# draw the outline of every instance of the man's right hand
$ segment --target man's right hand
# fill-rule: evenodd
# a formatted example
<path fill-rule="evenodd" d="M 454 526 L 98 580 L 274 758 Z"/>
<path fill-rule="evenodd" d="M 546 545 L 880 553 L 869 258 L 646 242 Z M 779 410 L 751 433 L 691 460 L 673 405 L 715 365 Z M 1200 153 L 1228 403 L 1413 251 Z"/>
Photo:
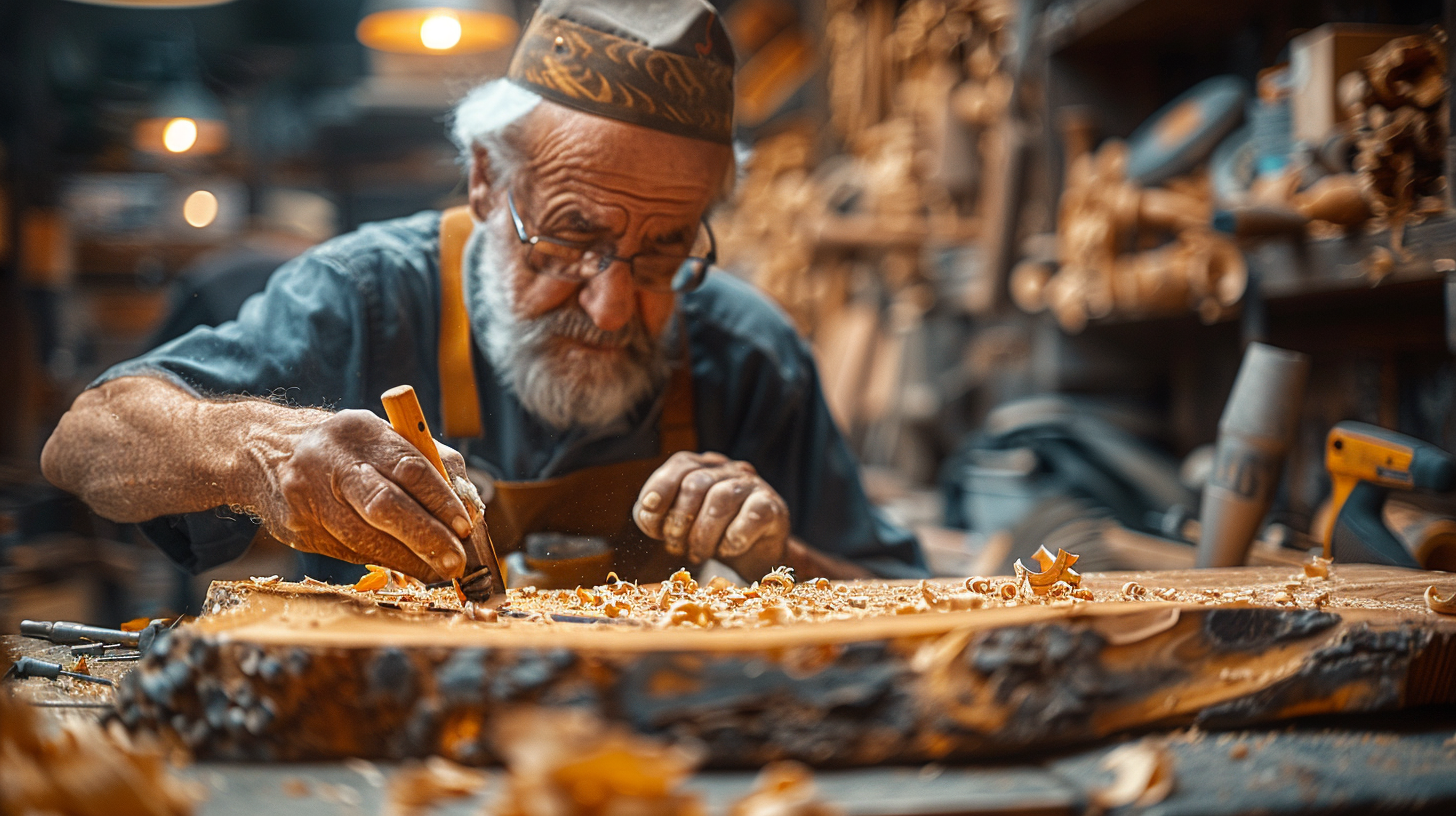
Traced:
<path fill-rule="evenodd" d="M 257 508 L 271 534 L 290 547 L 358 563 L 377 563 L 429 581 L 462 576 L 466 558 L 461 541 L 468 538 L 473 525 L 466 507 L 431 463 L 385 421 L 365 410 L 347 410 L 332 415 L 303 432 L 290 454 L 274 462 L 271 473 L 264 480 L 264 495 L 257 496 Z M 466 467 L 460 453 L 440 444 L 439 449 L 449 471 L 464 476 Z"/>
<path fill-rule="evenodd" d="M 124 524 L 227 506 L 258 516 L 272 536 L 292 547 L 352 561 L 380 564 L 428 580 L 462 575 L 466 554 L 461 542 L 482 519 L 478 508 L 472 514 L 423 455 L 375 414 L 358 410 L 330 413 L 316 409 L 287 407 L 259 399 L 203 400 L 165 378 L 139 375 L 118 378 L 83 392 L 62 419 L 42 454 L 42 469 L 51 482 L 78 495 L 100 515 Z M 466 484 L 465 464 L 459 453 L 440 444 L 439 451 L 453 483 Z"/>

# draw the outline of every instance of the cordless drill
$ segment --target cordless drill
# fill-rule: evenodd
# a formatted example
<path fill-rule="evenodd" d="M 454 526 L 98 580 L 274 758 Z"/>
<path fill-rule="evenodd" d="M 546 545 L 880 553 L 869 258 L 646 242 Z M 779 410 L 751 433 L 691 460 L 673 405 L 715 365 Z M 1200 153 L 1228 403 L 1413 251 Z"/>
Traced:
<path fill-rule="evenodd" d="M 1341 562 L 1365 562 L 1419 568 L 1415 559 L 1385 525 L 1382 518 L 1383 505 L 1390 489 L 1448 492 L 1456 488 L 1456 457 L 1434 446 L 1411 437 L 1369 424 L 1347 421 L 1334 425 L 1327 438 L 1326 463 L 1333 485 L 1330 519 L 1323 538 L 1325 556 Z"/>

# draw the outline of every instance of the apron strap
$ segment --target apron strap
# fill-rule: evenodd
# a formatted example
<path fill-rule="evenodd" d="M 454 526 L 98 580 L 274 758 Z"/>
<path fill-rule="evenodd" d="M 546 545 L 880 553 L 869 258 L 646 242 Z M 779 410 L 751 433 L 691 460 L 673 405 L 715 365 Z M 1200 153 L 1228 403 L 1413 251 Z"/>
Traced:
<path fill-rule="evenodd" d="M 438 361 L 444 437 L 468 440 L 483 435 L 473 362 L 473 342 L 462 282 L 464 249 L 475 224 L 468 207 L 461 206 L 443 212 L 440 225 L 440 319 Z M 696 451 L 698 446 L 695 424 L 690 352 L 684 335 L 681 360 L 672 372 L 659 428 L 660 450 L 664 456 L 683 450 Z"/>
<path fill-rule="evenodd" d="M 463 206 L 444 211 L 440 225 L 440 277 L 439 376 L 444 437 L 453 438 L 476 438 L 482 435 L 479 401 L 473 366 L 471 328 L 463 292 L 462 272 L 464 248 L 473 229 L 473 219 L 468 207 Z"/>
<path fill-rule="evenodd" d="M 664 406 L 659 425 L 660 452 L 664 457 L 680 451 L 696 452 L 699 448 L 695 424 L 695 408 L 692 384 L 691 359 L 685 332 L 680 360 L 671 373 Z"/>

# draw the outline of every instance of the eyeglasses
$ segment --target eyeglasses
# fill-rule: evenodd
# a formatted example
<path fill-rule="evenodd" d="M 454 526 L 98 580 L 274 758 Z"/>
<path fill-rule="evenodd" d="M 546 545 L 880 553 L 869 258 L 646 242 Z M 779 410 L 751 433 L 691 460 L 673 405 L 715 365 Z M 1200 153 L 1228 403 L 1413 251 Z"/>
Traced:
<path fill-rule="evenodd" d="M 605 271 L 618 261 L 629 264 L 634 285 L 646 290 L 663 293 L 693 291 L 701 285 L 709 269 L 716 261 L 716 240 L 705 218 L 701 223 L 701 229 L 695 247 L 701 244 L 702 234 L 706 233 L 708 250 L 705 256 L 640 253 L 630 256 L 617 256 L 585 244 L 540 235 L 530 236 L 516 207 L 512 193 L 508 191 L 507 198 L 509 210 L 519 240 L 529 247 L 528 261 L 535 272 L 559 279 L 580 283 Z"/>

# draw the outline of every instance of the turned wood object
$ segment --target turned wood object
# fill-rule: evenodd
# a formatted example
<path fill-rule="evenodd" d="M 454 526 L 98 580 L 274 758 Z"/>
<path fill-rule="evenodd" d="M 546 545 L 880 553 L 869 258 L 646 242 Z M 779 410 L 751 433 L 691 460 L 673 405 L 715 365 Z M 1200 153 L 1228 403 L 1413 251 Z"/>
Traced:
<path fill-rule="evenodd" d="M 341 589 L 245 582 L 214 582 L 204 617 L 167 635 L 121 684 L 117 710 L 125 725 L 169 733 L 205 757 L 247 760 L 319 760 L 355 756 L 388 759 L 439 754 L 469 764 L 495 760 L 486 738 L 494 715 L 523 704 L 583 707 L 644 734 L 700 740 L 715 766 L 756 766 L 785 757 L 825 766 L 989 757 L 1085 742 L 1126 730 L 1196 723 L 1209 728 L 1265 723 L 1308 714 L 1391 710 L 1423 704 L 1456 702 L 1456 618 L 1432 613 L 1421 598 L 1429 584 L 1448 595 L 1456 586 L 1456 575 L 1360 565 L 1335 565 L 1327 579 L 1287 567 L 1086 575 L 1081 585 L 1094 599 L 738 629 L 565 624 L 479 623 L 457 614 L 392 610 Z M 964 583 L 946 581 L 925 589 L 966 592 Z"/>

